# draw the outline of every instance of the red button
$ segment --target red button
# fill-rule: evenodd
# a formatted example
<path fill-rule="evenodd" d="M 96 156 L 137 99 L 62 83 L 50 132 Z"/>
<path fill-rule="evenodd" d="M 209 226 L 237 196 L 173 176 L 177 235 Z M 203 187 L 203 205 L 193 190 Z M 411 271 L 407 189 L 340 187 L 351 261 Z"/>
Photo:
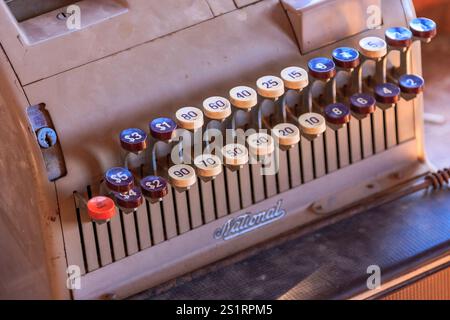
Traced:
<path fill-rule="evenodd" d="M 98 196 L 90 199 L 87 204 L 88 212 L 89 215 L 92 220 L 108 220 L 112 218 L 116 214 L 116 210 L 114 201 L 110 198 L 102 196 Z"/>

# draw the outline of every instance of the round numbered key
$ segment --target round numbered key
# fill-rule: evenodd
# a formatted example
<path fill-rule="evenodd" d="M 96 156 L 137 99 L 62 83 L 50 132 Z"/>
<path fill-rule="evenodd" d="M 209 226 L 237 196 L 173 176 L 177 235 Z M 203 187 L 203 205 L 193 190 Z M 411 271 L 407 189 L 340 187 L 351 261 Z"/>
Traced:
<path fill-rule="evenodd" d="M 283 79 L 285 87 L 292 90 L 302 90 L 308 86 L 309 84 L 309 80 L 307 71 L 304 69 L 299 67 L 291 66 L 293 67 L 288 67 L 282 70 L 281 73 L 281 78 Z"/>
<path fill-rule="evenodd" d="M 221 121 L 227 118 L 231 115 L 232 111 L 231 109 L 231 105 L 228 99 L 221 97 L 215 96 L 207 98 L 203 102 L 203 107 L 204 113 L 208 118 Z"/>
<path fill-rule="evenodd" d="M 336 74 L 336 67 L 334 62 L 330 59 L 322 57 L 318 57 L 313 59 L 308 62 L 308 66 L 309 72 L 311 76 L 317 79 L 324 80 L 328 80 L 333 78 Z"/>
<path fill-rule="evenodd" d="M 315 135 L 319 135 L 325 132 L 326 130 L 326 122 L 325 118 L 321 115 L 316 113 L 305 113 L 298 118 L 299 125 L 302 133 L 313 136 Z"/>
<path fill-rule="evenodd" d="M 193 107 L 183 107 L 176 112 L 176 118 L 179 126 L 182 128 L 189 130 L 193 130 L 198 129 L 202 127 L 204 123 L 203 114 L 201 110 L 197 108 Z"/>
<path fill-rule="evenodd" d="M 399 87 L 391 83 L 385 83 L 383 84 L 377 85 L 374 90 L 375 94 L 375 98 L 378 103 L 385 104 L 394 104 L 398 102 L 399 100 L 401 91 Z"/>
<path fill-rule="evenodd" d="M 101 222 L 102 221 L 107 221 L 114 217 L 116 213 L 116 209 L 114 201 L 111 198 L 103 196 L 98 196 L 90 199 L 87 203 L 87 211 L 89 216 L 92 220 Z"/>
<path fill-rule="evenodd" d="M 264 156 L 272 154 L 274 151 L 274 142 L 273 138 L 269 135 L 265 133 L 255 133 L 250 135 L 247 139 L 247 143 L 249 147 L 249 151 L 254 155 L 259 156 Z"/>
<path fill-rule="evenodd" d="M 337 66 L 341 68 L 348 69 L 352 69 L 358 67 L 360 63 L 360 55 L 358 51 L 356 49 L 348 47 L 339 47 L 341 48 L 336 48 L 332 53 L 333 59 L 336 65 Z"/>
<path fill-rule="evenodd" d="M 136 128 L 130 128 L 123 130 L 120 134 L 120 141 L 122 148 L 130 152 L 140 152 L 146 149 L 147 145 L 147 133 L 140 129 Z"/>
<path fill-rule="evenodd" d="M 168 173 L 170 182 L 174 187 L 179 188 L 188 188 L 195 184 L 197 180 L 196 176 L 195 171 L 191 166 L 183 164 L 175 165 L 169 168 Z"/>
<path fill-rule="evenodd" d="M 388 28 L 385 32 L 385 37 L 387 44 L 393 47 L 409 47 L 412 43 L 413 36 L 412 32 L 408 29 L 403 27 L 391 27 L 393 28 Z"/>
<path fill-rule="evenodd" d="M 351 117 L 351 113 L 349 108 L 345 105 L 341 103 L 334 103 L 336 104 L 331 104 L 325 107 L 324 109 L 324 113 L 326 121 L 331 124 L 338 125 L 342 125 L 346 124 L 350 121 Z"/>
<path fill-rule="evenodd" d="M 111 191 L 118 192 L 127 192 L 133 188 L 134 184 L 134 178 L 131 172 L 125 168 L 119 167 L 115 167 L 108 170 L 105 174 L 105 181 L 106 185 Z"/>
<path fill-rule="evenodd" d="M 177 125 L 174 120 L 173 120 L 169 118 L 159 118 L 152 120 L 149 125 L 150 133 L 155 139 L 164 141 L 168 141 L 172 139 L 175 131 L 177 129 Z"/>
<path fill-rule="evenodd" d="M 197 169 L 197 171 L 198 175 L 202 177 L 209 178 L 217 176 L 222 172 L 222 164 L 221 160 L 218 156 L 211 154 L 204 154 L 197 156 L 194 160 L 194 164 Z"/>
<path fill-rule="evenodd" d="M 272 128 L 272 134 L 279 145 L 284 146 L 291 146 L 297 144 L 300 140 L 300 132 L 297 126 L 294 125 L 289 123 L 281 123 Z"/>
<path fill-rule="evenodd" d="M 399 78 L 399 86 L 401 90 L 401 92 L 408 94 L 412 94 L 416 95 L 421 93 L 422 91 L 423 93 L 423 88 L 425 83 L 423 78 L 417 75 L 409 74 L 405 75 L 404 75 Z"/>
<path fill-rule="evenodd" d="M 374 59 L 378 59 L 383 57 L 387 55 L 387 43 L 383 39 L 376 37 L 368 37 L 361 39 L 359 42 L 359 48 L 361 53 L 368 58 Z"/>
<path fill-rule="evenodd" d="M 265 98 L 274 99 L 281 97 L 284 93 L 284 85 L 283 80 L 277 77 L 273 76 L 265 76 L 258 79 L 256 84 L 257 86 L 257 91 L 259 95 Z"/>
<path fill-rule="evenodd" d="M 124 210 L 127 211 L 127 209 L 135 209 L 142 205 L 143 203 L 143 198 L 141 190 L 137 187 L 133 187 L 132 189 L 125 193 L 115 193 L 114 196 L 115 196 L 117 205 L 122 209 L 126 209 Z"/>
<path fill-rule="evenodd" d="M 239 166 L 247 164 L 249 159 L 248 152 L 247 148 L 244 146 L 240 144 L 228 144 L 222 148 L 222 153 L 225 165 L 229 165 L 234 166 Z"/>
<path fill-rule="evenodd" d="M 415 37 L 425 39 L 430 39 L 434 38 L 437 34 L 437 27 L 436 23 L 432 20 L 427 18 L 416 18 L 412 20 L 411 21 L 409 25 L 411 31 Z"/>
<path fill-rule="evenodd" d="M 230 99 L 231 102 L 233 106 L 240 109 L 249 110 L 255 106 L 257 105 L 257 94 L 255 90 L 249 87 L 245 86 L 239 86 L 231 89 L 229 93 Z"/>
<path fill-rule="evenodd" d="M 375 112 L 376 108 L 376 101 L 374 97 L 368 94 L 362 93 L 357 93 L 350 97 L 350 106 L 351 110 L 354 114 L 364 116 L 372 113 Z"/>
<path fill-rule="evenodd" d="M 143 178 L 140 182 L 141 191 L 144 196 L 150 199 L 154 200 L 161 199 L 168 194 L 168 187 L 167 182 L 164 178 L 157 176 L 148 176 Z"/>

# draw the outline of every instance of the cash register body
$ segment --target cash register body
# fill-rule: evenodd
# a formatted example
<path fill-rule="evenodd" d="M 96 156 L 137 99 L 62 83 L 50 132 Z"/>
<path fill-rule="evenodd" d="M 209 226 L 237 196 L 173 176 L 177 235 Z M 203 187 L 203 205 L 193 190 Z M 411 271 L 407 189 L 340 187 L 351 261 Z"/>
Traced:
<path fill-rule="evenodd" d="M 1 171 L 2 232 L 1 297 L 99 299 L 107 295 L 123 298 L 244 250 L 300 226 L 308 228 L 318 221 L 336 221 L 328 214 L 383 190 L 426 173 L 430 170 L 424 153 L 422 119 L 423 102 L 421 96 L 412 101 L 399 103 L 399 142 L 379 150 L 335 171 L 300 184 L 262 201 L 220 214 L 207 223 L 187 226 L 193 229 L 182 233 L 176 225 L 150 224 L 160 212 L 160 205 L 143 205 L 136 214 L 116 216 L 109 226 L 99 226 L 90 221 L 83 210 L 76 210 L 73 191 L 96 194 L 105 169 L 123 163 L 117 136 L 126 127 L 147 128 L 150 119 L 161 116 L 172 116 L 179 107 L 187 105 L 199 106 L 205 97 L 226 94 L 235 85 L 253 86 L 257 78 L 269 74 L 278 75 L 283 68 L 293 65 L 305 67 L 309 59 L 319 56 L 330 56 L 333 49 L 342 46 L 357 47 L 360 39 L 366 36 L 384 37 L 384 29 L 393 26 L 406 26 L 415 15 L 411 0 L 381 0 L 383 26 L 373 30 L 352 29 L 352 20 L 368 19 L 347 11 L 330 12 L 329 26 L 346 24 L 341 37 L 331 42 L 327 39 L 335 30 L 324 25 L 319 29 L 301 25 L 278 0 L 236 1 L 227 8 L 217 8 L 203 0 L 181 1 L 116 1 L 98 1 L 98 6 L 106 5 L 111 16 L 96 18 L 96 6 L 90 7 L 88 1 L 80 2 L 86 6 L 91 25 L 70 32 L 55 30 L 46 35 L 39 30 L 39 19 L 52 19 L 54 12 L 18 24 L 4 3 L 0 3 L 0 81 L 2 124 Z M 27 107 L 44 103 L 57 133 L 64 161 L 61 177 L 50 183 L 42 154 L 27 116 Z M 231 219 L 246 213 L 259 213 L 274 207 L 279 203 L 286 214 L 267 225 L 228 240 L 214 238 L 214 233 Z M 178 214 L 196 213 L 199 209 L 199 190 L 197 185 L 189 194 L 190 202 L 177 193 Z M 78 290 L 67 290 L 67 266 L 80 266 L 81 286 Z M 410 73 L 421 74 L 420 43 L 413 43 Z M 325 1 L 302 11 L 304 18 L 318 10 L 333 10 L 336 1 Z M 346 1 L 351 8 L 374 1 Z M 398 65 L 399 55 L 391 54 L 391 64 Z M 312 48 L 307 39 L 318 39 Z M 204 193 L 203 199 L 215 196 Z M 173 201 L 171 195 L 164 203 Z M 247 200 L 237 199 L 241 205 Z"/>

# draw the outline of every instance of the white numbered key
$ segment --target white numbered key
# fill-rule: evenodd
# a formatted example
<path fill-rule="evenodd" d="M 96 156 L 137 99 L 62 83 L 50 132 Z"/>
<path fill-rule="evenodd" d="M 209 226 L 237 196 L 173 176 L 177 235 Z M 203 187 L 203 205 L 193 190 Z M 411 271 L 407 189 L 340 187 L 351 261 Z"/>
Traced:
<path fill-rule="evenodd" d="M 290 123 L 281 123 L 272 128 L 272 134 L 279 145 L 284 146 L 292 146 L 296 144 L 300 141 L 300 131 L 298 127 Z"/>
<path fill-rule="evenodd" d="M 291 66 L 293 67 L 288 67 L 282 70 L 281 73 L 281 78 L 283 79 L 285 87 L 292 90 L 302 90 L 308 86 L 309 85 L 309 81 L 308 72 L 304 69 L 299 67 Z"/>
<path fill-rule="evenodd" d="M 194 130 L 202 127 L 204 123 L 203 114 L 203 113 L 200 109 L 193 107 L 183 107 L 176 112 L 176 118 L 178 125 L 182 128 L 189 130 Z"/>
<path fill-rule="evenodd" d="M 378 37 L 365 37 L 359 41 L 359 47 L 361 54 L 368 58 L 374 59 L 378 59 L 383 57 L 387 55 L 387 43 L 382 39 Z"/>
<path fill-rule="evenodd" d="M 250 135 L 247 139 L 247 145 L 248 143 L 250 153 L 257 156 L 264 156 L 272 154 L 274 150 L 274 142 L 273 138 L 269 135 L 265 133 L 257 133 Z"/>
<path fill-rule="evenodd" d="M 221 121 L 225 119 L 230 116 L 232 112 L 230 103 L 228 99 L 217 96 L 207 98 L 203 102 L 203 107 L 204 113 L 208 118 Z"/>
<path fill-rule="evenodd" d="M 222 148 L 222 153 L 225 165 L 237 166 L 241 166 L 247 164 L 249 159 L 248 152 L 247 148 L 244 146 L 240 144 L 228 144 Z"/>
<path fill-rule="evenodd" d="M 284 94 L 284 85 L 283 80 L 277 77 L 273 76 L 265 76 L 258 79 L 256 84 L 257 86 L 257 91 L 259 95 L 265 98 L 272 99 L 276 99 L 280 97 Z"/>
<path fill-rule="evenodd" d="M 304 134 L 311 135 L 319 135 L 325 132 L 326 130 L 326 122 L 325 118 L 321 115 L 316 113 L 305 113 L 298 118 L 299 125 L 301 130 Z"/>
<path fill-rule="evenodd" d="M 170 183 L 175 187 L 180 188 L 188 188 L 195 184 L 197 179 L 196 180 L 196 175 L 195 171 L 191 166 L 183 164 L 175 165 L 169 168 L 168 173 Z"/>
<path fill-rule="evenodd" d="M 194 164 L 197 170 L 198 175 L 202 177 L 209 178 L 217 176 L 222 172 L 222 164 L 221 160 L 218 156 L 211 154 L 203 154 L 198 156 L 194 160 Z"/>
<path fill-rule="evenodd" d="M 239 86 L 231 89 L 229 93 L 230 97 L 230 101 L 234 107 L 241 109 L 248 110 L 252 108 L 257 105 L 257 94 L 255 90 L 253 88 L 245 86 Z"/>

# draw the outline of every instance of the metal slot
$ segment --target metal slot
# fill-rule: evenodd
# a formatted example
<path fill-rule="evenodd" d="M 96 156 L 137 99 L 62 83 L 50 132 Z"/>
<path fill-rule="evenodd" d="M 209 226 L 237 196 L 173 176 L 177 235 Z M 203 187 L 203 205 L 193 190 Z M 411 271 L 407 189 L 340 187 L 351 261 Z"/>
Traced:
<path fill-rule="evenodd" d="M 291 187 L 290 180 L 289 178 L 291 169 L 289 165 L 289 152 L 287 151 L 281 151 L 281 149 L 279 153 L 278 164 L 279 170 L 276 176 L 278 188 L 278 193 L 281 193 L 286 191 L 290 189 Z M 297 167 L 299 166 L 298 164 Z"/>
<path fill-rule="evenodd" d="M 362 138 L 360 134 L 361 130 L 361 122 L 353 117 L 352 118 L 348 126 L 348 144 L 350 148 L 350 163 L 352 164 L 357 162 L 361 160 L 363 156 L 362 153 Z"/>
<path fill-rule="evenodd" d="M 50 114 L 46 108 L 45 104 L 41 103 L 41 104 L 28 107 L 26 112 L 32 129 L 35 136 L 43 157 L 47 172 L 48 178 L 51 181 L 55 181 L 65 176 L 67 173 L 65 162 L 60 143 Z"/>
<path fill-rule="evenodd" d="M 300 145 L 295 145 L 292 149 L 288 150 L 286 154 L 287 154 L 289 171 L 289 180 L 290 188 L 294 188 L 298 186 L 302 183 L 302 170 L 303 166 L 301 157 L 300 156 L 301 152 Z"/>

